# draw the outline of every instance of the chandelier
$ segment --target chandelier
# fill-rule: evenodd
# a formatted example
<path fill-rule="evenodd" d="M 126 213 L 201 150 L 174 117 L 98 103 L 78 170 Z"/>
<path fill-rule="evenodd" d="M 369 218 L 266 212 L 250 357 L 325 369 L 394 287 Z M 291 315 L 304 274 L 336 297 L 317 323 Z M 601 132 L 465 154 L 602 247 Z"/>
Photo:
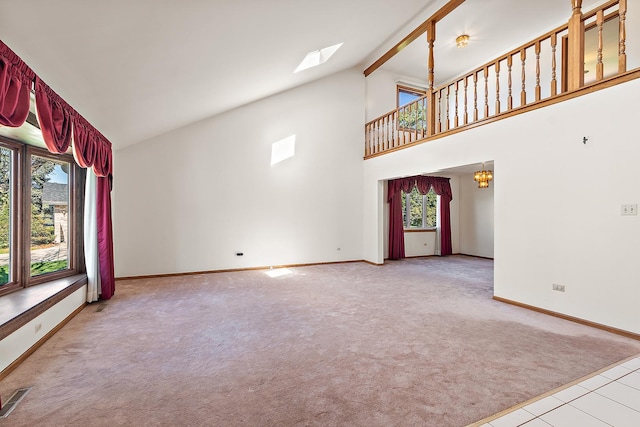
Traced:
<path fill-rule="evenodd" d="M 489 186 L 489 182 L 493 180 L 493 175 L 491 170 L 485 170 L 484 167 L 484 162 L 482 165 L 482 170 L 474 172 L 474 181 L 478 183 L 478 188 L 488 188 Z"/>

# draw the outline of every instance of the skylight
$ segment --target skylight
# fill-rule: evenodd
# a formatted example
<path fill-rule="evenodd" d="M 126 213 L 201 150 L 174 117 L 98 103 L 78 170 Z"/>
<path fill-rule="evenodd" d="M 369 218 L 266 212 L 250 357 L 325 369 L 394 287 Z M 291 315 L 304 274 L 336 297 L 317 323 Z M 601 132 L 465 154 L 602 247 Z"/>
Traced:
<path fill-rule="evenodd" d="M 294 73 L 310 68 L 317 66 L 327 61 L 344 43 L 340 43 L 325 48 L 310 52 L 306 56 L 294 71 Z"/>

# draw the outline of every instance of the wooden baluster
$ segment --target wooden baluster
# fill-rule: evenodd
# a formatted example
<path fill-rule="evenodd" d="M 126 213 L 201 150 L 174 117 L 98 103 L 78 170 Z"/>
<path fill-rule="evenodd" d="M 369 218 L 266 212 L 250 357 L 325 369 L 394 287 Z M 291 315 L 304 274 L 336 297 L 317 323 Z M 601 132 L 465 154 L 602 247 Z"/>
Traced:
<path fill-rule="evenodd" d="M 430 21 L 427 30 L 427 36 L 429 49 L 428 66 L 428 79 L 427 102 L 427 135 L 434 135 L 436 132 L 436 97 L 434 91 L 434 51 L 433 51 L 436 33 L 436 28 L 435 21 Z"/>
<path fill-rule="evenodd" d="M 626 22 L 627 4 L 627 0 L 620 0 L 619 3 L 619 56 L 618 54 L 619 64 L 618 73 L 623 73 L 627 71 L 626 48 Z"/>
<path fill-rule="evenodd" d="M 387 116 L 382 117 L 382 148 L 381 146 L 382 151 L 387 151 Z"/>
<path fill-rule="evenodd" d="M 438 91 L 438 133 L 442 133 L 442 123 L 441 119 L 442 111 L 442 89 Z"/>
<path fill-rule="evenodd" d="M 428 102 L 427 98 L 422 98 L 420 102 L 422 107 L 420 117 L 421 134 L 421 138 L 425 138 L 427 131 L 427 112 L 428 114 L 427 106 L 427 102 Z"/>
<path fill-rule="evenodd" d="M 484 111 L 484 118 L 488 117 L 489 115 L 489 109 L 488 98 L 489 100 L 488 93 L 488 79 L 489 73 L 488 66 L 485 66 L 484 71 L 485 88 L 484 105 L 485 106 Z"/>
<path fill-rule="evenodd" d="M 598 48 L 597 52 L 596 73 L 596 81 L 601 81 L 604 77 L 603 51 L 603 35 L 604 15 L 604 11 L 601 9 L 597 11 L 597 17 L 596 22 L 598 30 Z"/>
<path fill-rule="evenodd" d="M 400 119 L 402 115 L 398 109 L 396 112 L 396 146 L 398 146 L 402 145 L 402 129 L 400 126 Z"/>
<path fill-rule="evenodd" d="M 469 76 L 466 76 L 464 80 L 464 111 L 463 122 L 465 125 L 468 124 L 468 80 Z"/>
<path fill-rule="evenodd" d="M 393 130 L 394 134 L 394 146 L 399 146 L 400 144 L 400 136 L 401 132 L 400 125 L 401 116 L 400 111 L 401 110 L 397 109 L 394 114 L 393 122 L 394 128 Z"/>
<path fill-rule="evenodd" d="M 393 114 L 392 114 L 388 116 L 388 149 L 389 149 L 393 148 L 394 144 L 395 124 L 394 126 L 393 119 Z"/>
<path fill-rule="evenodd" d="M 406 118 L 408 117 L 409 113 L 408 107 L 404 107 L 403 110 L 403 117 L 405 118 L 405 122 L 403 128 L 403 144 L 410 142 L 410 134 L 407 133 L 406 128 Z M 407 141 L 407 138 L 409 138 L 409 141 Z"/>
<path fill-rule="evenodd" d="M 377 120 L 373 122 L 372 127 L 373 125 L 372 141 L 372 145 L 371 149 L 372 153 L 373 154 L 377 153 L 377 148 L 376 150 L 378 135 L 378 124 Z"/>
<path fill-rule="evenodd" d="M 366 124 L 365 127 L 365 157 L 366 157 L 370 154 L 369 145 L 370 140 L 370 136 L 369 132 L 370 124 Z"/>
<path fill-rule="evenodd" d="M 476 71 L 473 75 L 473 121 L 476 122 L 478 121 L 478 72 Z"/>
<path fill-rule="evenodd" d="M 567 90 L 572 91 L 576 90 L 584 85 L 584 36 L 585 28 L 581 10 L 582 4 L 582 0 L 571 0 L 573 13 L 568 23 L 568 42 L 567 65 Z"/>
<path fill-rule="evenodd" d="M 412 110 L 413 123 L 414 128 L 413 131 L 414 136 L 413 140 L 416 141 L 418 140 L 418 112 L 419 114 L 418 108 L 418 104 L 419 103 L 415 102 L 412 104 Z"/>
<path fill-rule="evenodd" d="M 458 95 L 459 89 L 458 91 L 459 85 L 459 81 L 455 81 L 455 90 L 454 94 L 455 98 L 455 102 L 454 123 L 454 128 L 457 128 L 459 125 L 459 120 L 458 116 L 459 114 Z"/>
<path fill-rule="evenodd" d="M 552 59 L 552 65 L 551 88 L 551 96 L 555 96 L 557 93 L 557 77 L 556 70 L 557 66 L 556 61 L 557 34 L 553 33 L 551 37 Z"/>
<path fill-rule="evenodd" d="M 536 41 L 535 45 L 536 63 L 536 77 L 535 96 L 535 100 L 538 101 L 541 99 L 540 72 L 541 74 L 540 65 L 540 41 Z"/>
<path fill-rule="evenodd" d="M 446 130 L 450 130 L 450 85 L 448 85 L 446 89 Z"/>
<path fill-rule="evenodd" d="M 512 110 L 513 106 L 512 87 L 512 71 L 513 55 L 509 55 L 507 58 L 508 74 L 508 88 L 507 107 L 507 111 L 508 111 Z"/>
<path fill-rule="evenodd" d="M 521 106 L 527 105 L 526 104 L 526 74 L 525 70 L 526 62 L 526 49 L 522 48 L 520 54 L 521 52 L 522 73 L 522 77 L 521 75 L 522 80 L 521 101 Z"/>
<path fill-rule="evenodd" d="M 392 113 L 392 147 L 396 147 L 398 144 L 398 112 L 397 110 Z"/>
<path fill-rule="evenodd" d="M 496 102 L 495 113 L 496 115 L 500 113 L 500 83 L 499 79 L 500 69 L 500 60 L 497 60 L 495 64 L 496 80 Z"/>
<path fill-rule="evenodd" d="M 384 131 L 382 124 L 382 119 L 379 119 L 377 124 L 378 128 L 377 137 L 377 143 L 376 152 L 378 152 L 378 153 L 382 151 L 382 135 Z"/>

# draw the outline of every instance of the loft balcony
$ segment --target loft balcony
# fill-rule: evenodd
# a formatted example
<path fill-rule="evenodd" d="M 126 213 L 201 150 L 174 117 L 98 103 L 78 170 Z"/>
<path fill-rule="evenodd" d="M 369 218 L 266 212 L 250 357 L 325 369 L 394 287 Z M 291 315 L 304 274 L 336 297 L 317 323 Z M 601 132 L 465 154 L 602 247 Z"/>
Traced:
<path fill-rule="evenodd" d="M 581 10 L 582 0 L 571 0 L 573 11 L 566 23 L 438 87 L 434 87 L 434 71 L 437 67 L 434 60 L 433 48 L 435 40 L 436 17 L 424 24 L 428 46 L 424 61 L 428 63 L 425 95 L 368 122 L 365 126 L 365 159 L 378 156 L 523 113 L 640 77 L 640 68 L 627 69 L 627 26 L 640 27 L 640 23 L 628 20 L 627 0 L 609 1 L 583 14 Z M 640 57 L 640 49 L 629 51 Z M 370 66 L 365 75 L 373 72 Z M 635 16 L 640 17 L 640 11 L 636 11 Z M 385 61 L 381 58 L 376 66 Z M 640 58 L 632 58 L 638 63 Z"/>

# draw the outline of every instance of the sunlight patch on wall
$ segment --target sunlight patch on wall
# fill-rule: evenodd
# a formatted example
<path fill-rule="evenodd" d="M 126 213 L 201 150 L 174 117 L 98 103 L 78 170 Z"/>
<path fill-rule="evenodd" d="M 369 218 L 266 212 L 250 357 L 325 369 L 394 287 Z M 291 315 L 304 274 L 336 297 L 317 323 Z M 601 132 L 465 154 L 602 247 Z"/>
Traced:
<path fill-rule="evenodd" d="M 290 136 L 283 139 L 272 144 L 271 159 L 271 167 L 295 155 L 295 143 L 296 135 L 294 134 Z"/>

